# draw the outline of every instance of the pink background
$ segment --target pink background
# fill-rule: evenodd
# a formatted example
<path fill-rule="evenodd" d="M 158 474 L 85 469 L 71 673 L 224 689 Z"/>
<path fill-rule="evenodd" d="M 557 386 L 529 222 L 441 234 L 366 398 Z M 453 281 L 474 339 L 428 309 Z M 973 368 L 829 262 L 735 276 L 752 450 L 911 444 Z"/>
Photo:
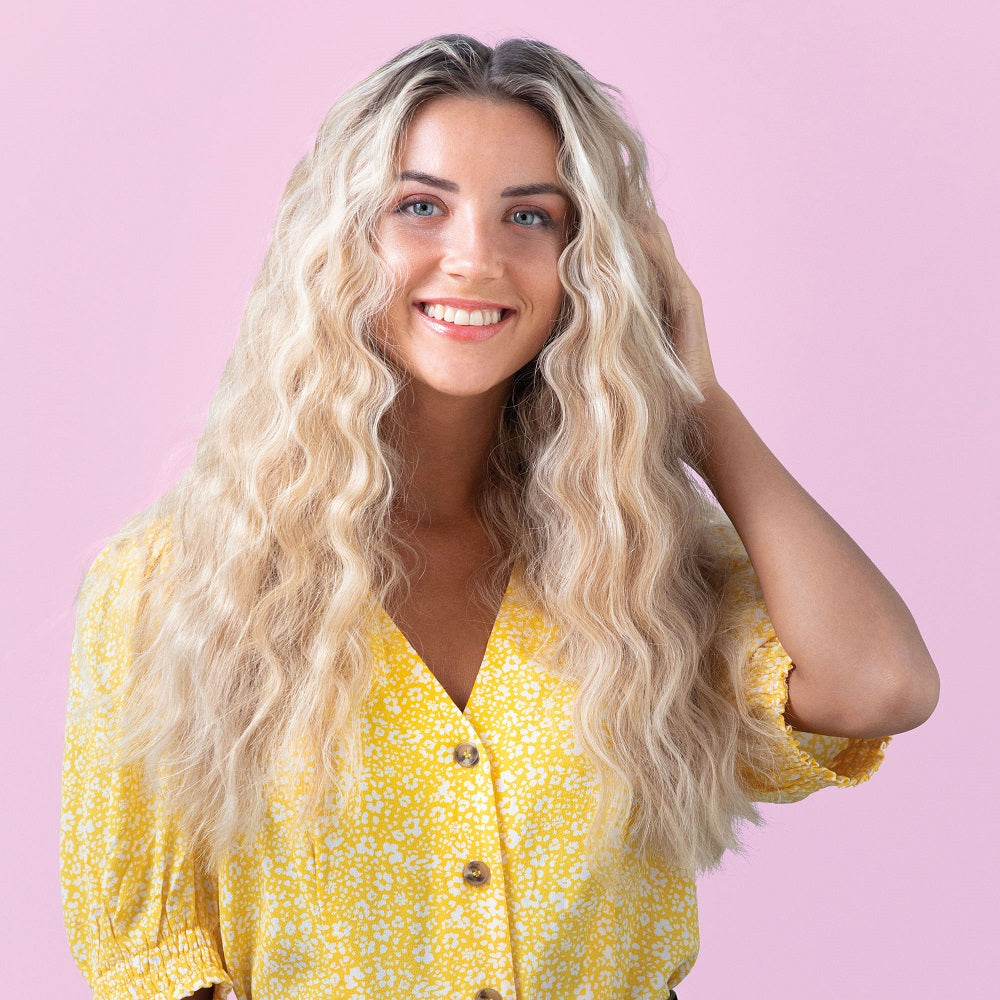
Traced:
<path fill-rule="evenodd" d="M 898 737 L 880 774 L 867 786 L 767 810 L 769 828 L 750 835 L 750 853 L 702 883 L 702 957 L 680 992 L 682 999 L 994 996 L 997 872 L 993 706 L 998 696 L 995 623 L 997 361 L 997 65 L 990 3 L 617 3 L 605 7 L 513 0 L 491 7 L 437 0 L 412 5 L 147 2 L 85 5 L 16 1 L 0 13 L 4 220 L 0 254 L 4 454 L 2 763 L 4 787 L 1 959 L 3 995 L 89 996 L 64 941 L 57 874 L 58 778 L 74 590 L 105 538 L 174 480 L 190 456 L 266 246 L 282 186 L 329 106 L 347 86 L 408 43 L 441 31 L 468 31 L 487 39 L 528 33 L 560 46 L 621 90 L 649 145 L 659 203 L 685 267 L 702 293 L 719 375 L 778 456 L 870 553 L 914 611 L 944 679 L 940 707 L 928 725 Z"/>

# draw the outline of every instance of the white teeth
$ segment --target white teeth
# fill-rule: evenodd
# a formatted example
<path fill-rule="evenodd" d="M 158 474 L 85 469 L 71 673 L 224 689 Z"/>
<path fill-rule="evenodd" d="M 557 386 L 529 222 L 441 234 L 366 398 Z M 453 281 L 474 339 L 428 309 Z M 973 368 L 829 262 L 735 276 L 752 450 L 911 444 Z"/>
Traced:
<path fill-rule="evenodd" d="M 426 315 L 436 320 L 440 320 L 457 325 L 473 325 L 478 326 L 493 325 L 500 322 L 502 310 L 473 310 L 457 309 L 439 304 L 429 303 L 423 303 L 422 308 Z"/>

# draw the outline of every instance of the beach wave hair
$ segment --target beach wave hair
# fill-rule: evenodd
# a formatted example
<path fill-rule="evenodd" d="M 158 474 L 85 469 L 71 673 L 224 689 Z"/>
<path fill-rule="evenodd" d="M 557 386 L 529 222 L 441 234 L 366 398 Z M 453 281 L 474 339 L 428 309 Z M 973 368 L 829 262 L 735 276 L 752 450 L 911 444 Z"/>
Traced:
<path fill-rule="evenodd" d="M 758 821 L 747 776 L 769 752 L 770 731 L 748 710 L 741 688 L 747 650 L 723 606 L 724 569 L 708 538 L 718 511 L 690 471 L 700 458 L 699 393 L 672 349 L 670 286 L 654 228 L 645 149 L 613 91 L 556 48 L 521 38 L 490 47 L 470 37 L 448 34 L 403 51 L 343 96 L 326 116 L 311 152 L 297 165 L 284 193 L 271 242 L 192 463 L 177 484 L 115 537 L 136 537 L 154 523 L 169 523 L 169 551 L 142 585 L 125 706 L 125 753 L 162 779 L 159 788 L 198 852 L 211 864 L 262 819 L 269 783 L 289 746 L 307 746 L 318 775 L 306 809 L 317 810 L 333 790 L 342 808 L 360 772 L 360 707 L 370 688 L 373 666 L 369 637 L 379 610 L 411 576 L 391 515 L 406 482 L 406 467 L 389 419 L 406 377 L 379 346 L 379 326 L 396 291 L 377 249 L 377 225 L 390 206 L 406 127 L 420 106 L 444 94 L 527 104 L 543 117 L 558 138 L 558 177 L 572 200 L 571 230 L 558 267 L 565 294 L 558 321 L 538 357 L 518 373 L 498 422 L 479 514 L 497 555 L 483 570 L 482 593 L 493 593 L 505 566 L 520 564 L 525 592 L 552 626 L 550 666 L 576 685 L 572 720 L 578 742 L 595 767 L 599 790 L 588 845 L 595 856 L 624 835 L 635 848 L 692 869 L 712 867 L 737 841 L 740 820 Z"/>

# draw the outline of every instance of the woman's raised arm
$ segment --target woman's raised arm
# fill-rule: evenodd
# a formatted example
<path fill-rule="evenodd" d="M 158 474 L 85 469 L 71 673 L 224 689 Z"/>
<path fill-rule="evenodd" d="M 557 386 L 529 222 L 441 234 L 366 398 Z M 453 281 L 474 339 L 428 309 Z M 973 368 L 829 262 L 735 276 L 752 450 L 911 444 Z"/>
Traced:
<path fill-rule="evenodd" d="M 798 730 L 835 736 L 878 737 L 909 730 L 926 721 L 938 701 L 938 673 L 909 610 L 894 588 L 853 540 L 781 465 L 716 378 L 708 343 L 701 297 L 677 260 L 666 228 L 659 222 L 664 271 L 669 275 L 675 348 L 704 397 L 701 409 L 708 437 L 708 454 L 700 470 L 739 534 L 757 575 L 775 632 L 796 666 L 789 676 L 786 720 Z"/>

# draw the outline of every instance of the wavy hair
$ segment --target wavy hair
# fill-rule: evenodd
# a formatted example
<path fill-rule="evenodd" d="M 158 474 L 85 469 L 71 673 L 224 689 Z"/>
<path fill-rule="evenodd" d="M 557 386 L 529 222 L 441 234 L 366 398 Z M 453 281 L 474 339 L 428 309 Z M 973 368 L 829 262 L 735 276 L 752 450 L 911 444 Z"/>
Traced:
<path fill-rule="evenodd" d="M 379 347 L 380 324 L 395 291 L 376 247 L 377 224 L 389 206 L 406 126 L 419 107 L 442 94 L 525 103 L 545 118 L 558 138 L 558 174 L 573 203 L 571 231 L 558 265 L 565 301 L 551 336 L 535 359 L 518 373 L 497 424 L 478 513 L 496 552 L 480 583 L 484 594 L 509 562 L 520 564 L 525 592 L 552 626 L 550 668 L 574 682 L 573 726 L 598 778 L 597 804 L 587 846 L 596 859 L 625 837 L 638 850 L 696 870 L 710 867 L 737 844 L 740 821 L 758 821 L 748 778 L 769 755 L 771 737 L 741 696 L 747 646 L 723 607 L 724 567 L 708 536 L 718 512 L 691 473 L 702 447 L 697 390 L 672 348 L 669 260 L 648 222 L 653 208 L 643 141 L 627 121 L 614 92 L 561 52 L 535 40 L 511 39 L 491 48 L 467 36 L 447 34 L 407 49 L 345 94 L 322 122 L 313 150 L 298 163 L 284 193 L 271 242 L 192 463 L 177 484 L 115 536 L 134 537 L 165 518 L 169 523 L 168 555 L 142 584 L 125 701 L 124 752 L 159 779 L 160 792 L 203 858 L 210 864 L 262 820 L 269 783 L 290 747 L 306 745 L 318 775 L 306 809 L 317 809 L 331 791 L 342 808 L 360 772 L 360 712 L 374 669 L 368 638 L 379 608 L 410 578 L 394 529 L 393 504 L 405 491 L 407 470 L 388 420 L 407 378 Z"/>

